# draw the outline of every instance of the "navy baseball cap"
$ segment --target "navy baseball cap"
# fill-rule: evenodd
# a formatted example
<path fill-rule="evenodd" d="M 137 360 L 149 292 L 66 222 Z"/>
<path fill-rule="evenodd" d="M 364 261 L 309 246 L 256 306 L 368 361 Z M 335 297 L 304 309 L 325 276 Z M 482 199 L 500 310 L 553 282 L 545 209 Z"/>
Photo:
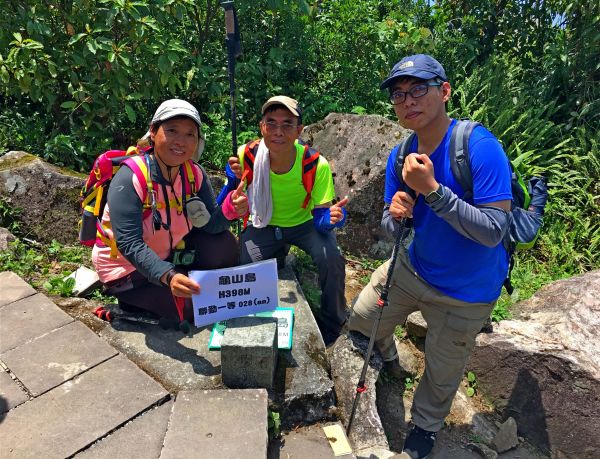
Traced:
<path fill-rule="evenodd" d="M 381 90 L 388 88 L 397 78 L 404 77 L 413 77 L 426 80 L 438 77 L 445 81 L 449 81 L 441 64 L 430 55 L 420 54 L 405 57 L 394 65 L 388 77 L 380 85 Z"/>

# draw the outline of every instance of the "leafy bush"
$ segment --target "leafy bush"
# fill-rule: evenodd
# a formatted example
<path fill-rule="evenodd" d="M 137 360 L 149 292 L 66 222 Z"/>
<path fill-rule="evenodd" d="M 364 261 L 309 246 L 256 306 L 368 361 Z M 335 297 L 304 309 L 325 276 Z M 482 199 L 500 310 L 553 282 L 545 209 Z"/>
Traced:
<path fill-rule="evenodd" d="M 71 277 L 64 278 L 63 276 L 58 276 L 60 277 L 55 277 L 44 283 L 43 286 L 50 294 L 57 294 L 63 297 L 67 297 L 72 295 L 75 284 L 75 279 Z"/>
<path fill-rule="evenodd" d="M 554 102 L 538 104 L 539 89 L 525 80 L 526 72 L 507 57 L 497 59 L 491 59 L 465 76 L 453 93 L 451 114 L 458 118 L 470 118 L 483 122 L 498 137 L 515 166 L 526 177 L 536 175 L 546 177 L 549 188 L 549 200 L 541 236 L 533 250 L 517 253 L 511 281 L 516 289 L 512 296 L 503 293 L 492 314 L 493 320 L 498 321 L 510 317 L 510 306 L 515 302 L 529 298 L 538 288 L 552 281 L 584 272 L 600 265 L 600 200 L 600 153 L 597 139 L 586 126 L 569 127 L 569 121 L 559 125 L 553 120 L 562 109 Z"/>
<path fill-rule="evenodd" d="M 204 133 L 206 141 L 206 147 L 201 159 L 203 165 L 221 170 L 225 167 L 228 158 L 233 155 L 232 146 L 232 137 L 230 128 L 230 122 L 224 119 L 220 114 L 208 114 L 204 116 L 209 120 L 203 126 Z M 257 133 L 250 131 L 245 131 L 238 134 L 237 138 L 238 146 L 243 144 L 258 137 Z"/>
<path fill-rule="evenodd" d="M 14 234 L 18 234 L 20 229 L 19 217 L 23 210 L 19 208 L 13 208 L 4 198 L 0 197 L 0 226 L 7 229 Z"/>
<path fill-rule="evenodd" d="M 43 285 L 50 293 L 69 295 L 72 290 L 69 286 L 71 281 L 62 281 L 68 273 L 73 271 L 81 265 L 91 266 L 91 249 L 81 246 L 71 247 L 63 245 L 55 241 L 47 245 L 30 244 L 19 239 L 9 244 L 9 250 L 0 251 L 0 271 L 12 271 L 35 286 Z"/>
<path fill-rule="evenodd" d="M 17 240 L 9 244 L 9 249 L 4 251 L 0 251 L 0 271 L 11 271 L 26 279 L 31 279 L 34 275 L 48 273 L 48 266 L 44 259 L 44 255 L 34 248 L 32 248 L 17 239 Z"/>

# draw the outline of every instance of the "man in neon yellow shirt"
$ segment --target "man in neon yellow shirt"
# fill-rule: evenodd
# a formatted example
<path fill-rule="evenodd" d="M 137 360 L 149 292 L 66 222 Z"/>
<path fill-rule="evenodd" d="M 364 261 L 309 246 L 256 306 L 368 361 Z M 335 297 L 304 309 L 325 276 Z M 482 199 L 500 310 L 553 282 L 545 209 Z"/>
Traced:
<path fill-rule="evenodd" d="M 239 179 L 244 171 L 248 186 L 247 191 L 250 203 L 251 222 L 240 236 L 242 264 L 273 258 L 287 245 L 295 245 L 310 255 L 317 267 L 321 291 L 321 315 L 316 318 L 326 345 L 333 343 L 338 336 L 347 316 L 344 293 L 345 273 L 345 261 L 337 245 L 334 228 L 344 226 L 346 215 L 345 206 L 347 198 L 333 205 L 335 194 L 332 175 L 327 159 L 297 141 L 303 129 L 301 117 L 302 113 L 297 101 L 286 96 L 274 96 L 263 105 L 260 126 L 262 139 L 239 147 L 238 156 L 230 158 L 229 165 Z"/>

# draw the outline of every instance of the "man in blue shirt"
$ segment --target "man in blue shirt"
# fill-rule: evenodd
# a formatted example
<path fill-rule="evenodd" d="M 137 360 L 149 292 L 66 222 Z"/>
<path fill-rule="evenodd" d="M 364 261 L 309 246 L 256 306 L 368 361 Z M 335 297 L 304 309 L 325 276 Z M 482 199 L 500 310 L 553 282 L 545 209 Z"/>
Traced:
<path fill-rule="evenodd" d="M 463 200 L 464 191 L 452 175 L 449 155 L 450 137 L 456 121 L 447 116 L 446 104 L 450 98 L 451 86 L 441 64 L 431 56 L 420 54 L 404 58 L 395 65 L 380 88 L 389 90 L 391 102 L 401 125 L 416 132 L 416 136 L 404 161 L 401 177 L 396 172 L 395 163 L 399 148 L 393 148 L 387 163 L 382 226 L 391 233 L 397 233 L 401 219 L 412 219 L 414 236 L 407 253 L 403 249 L 398 256 L 388 296 L 389 304 L 383 310 L 375 342 L 384 357 L 386 370 L 393 375 L 400 375 L 401 370 L 393 337 L 395 327 L 404 323 L 410 313 L 420 310 L 428 325 L 425 349 L 426 367 L 415 394 L 411 412 L 413 427 L 405 443 L 404 452 L 413 458 L 424 458 L 431 452 L 437 433 L 442 427 L 462 378 L 466 362 L 474 345 L 477 333 L 493 308 L 507 274 L 509 257 L 502 243 L 508 229 L 511 198 L 511 179 L 509 162 L 498 140 L 486 129 L 480 126 L 474 128 L 469 144 L 473 182 L 473 199 Z M 349 328 L 369 336 L 379 309 L 377 302 L 386 280 L 389 261 L 375 271 L 358 298 L 349 321 Z M 405 190 L 405 185 L 416 192 L 416 200 Z"/>

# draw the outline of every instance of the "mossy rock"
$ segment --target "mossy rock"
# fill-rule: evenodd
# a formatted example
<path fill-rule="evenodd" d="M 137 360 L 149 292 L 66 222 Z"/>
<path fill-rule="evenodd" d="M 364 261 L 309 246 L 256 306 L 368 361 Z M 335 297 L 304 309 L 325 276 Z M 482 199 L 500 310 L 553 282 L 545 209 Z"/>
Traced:
<path fill-rule="evenodd" d="M 79 211 L 78 197 L 85 178 L 82 174 L 62 168 L 55 167 L 38 157 L 25 152 L 10 152 L 0 158 L 0 196 L 11 208 L 20 209 L 18 217 L 22 234 L 39 242 L 48 243 L 54 239 L 64 244 L 73 244 L 77 242 Z"/>

